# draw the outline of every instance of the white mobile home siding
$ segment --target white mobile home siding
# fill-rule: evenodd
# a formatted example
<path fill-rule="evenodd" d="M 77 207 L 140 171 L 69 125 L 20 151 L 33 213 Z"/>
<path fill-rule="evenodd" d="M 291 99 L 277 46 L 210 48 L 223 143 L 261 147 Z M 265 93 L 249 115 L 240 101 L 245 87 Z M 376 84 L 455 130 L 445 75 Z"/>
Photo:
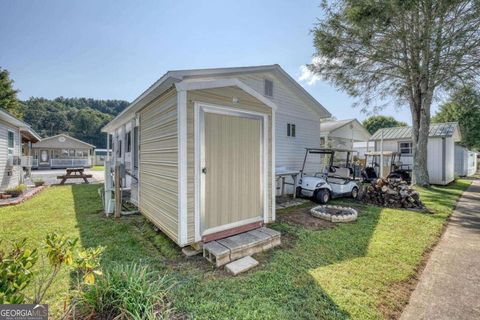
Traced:
<path fill-rule="evenodd" d="M 307 105 L 304 101 L 299 98 L 297 94 L 293 92 L 277 80 L 267 73 L 254 73 L 240 76 L 239 79 L 263 95 L 264 93 L 264 80 L 268 79 L 273 81 L 273 97 L 268 97 L 276 104 L 278 108 L 276 112 L 276 135 L 275 140 L 276 167 L 284 167 L 297 170 L 301 169 L 305 153 L 305 148 L 316 148 L 320 147 L 320 116 L 310 108 Z M 287 137 L 287 123 L 296 124 L 296 137 Z"/>
<path fill-rule="evenodd" d="M 10 188 L 17 186 L 20 182 L 20 176 L 22 173 L 22 169 L 18 166 L 7 166 L 8 154 L 8 131 L 10 130 L 14 132 L 14 156 L 20 156 L 21 152 L 21 148 L 20 135 L 19 128 L 2 121 L 0 121 L 0 175 L 1 180 L 0 189 L 2 190 Z"/>

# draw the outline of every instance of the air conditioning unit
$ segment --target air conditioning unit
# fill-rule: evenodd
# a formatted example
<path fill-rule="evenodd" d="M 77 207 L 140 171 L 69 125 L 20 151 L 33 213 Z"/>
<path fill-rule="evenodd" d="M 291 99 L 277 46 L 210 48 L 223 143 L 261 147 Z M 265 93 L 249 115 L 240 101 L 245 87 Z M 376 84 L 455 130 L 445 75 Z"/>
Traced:
<path fill-rule="evenodd" d="M 7 164 L 6 162 L 7 167 L 19 166 L 21 162 L 20 157 L 18 156 L 9 155 L 7 159 Z"/>

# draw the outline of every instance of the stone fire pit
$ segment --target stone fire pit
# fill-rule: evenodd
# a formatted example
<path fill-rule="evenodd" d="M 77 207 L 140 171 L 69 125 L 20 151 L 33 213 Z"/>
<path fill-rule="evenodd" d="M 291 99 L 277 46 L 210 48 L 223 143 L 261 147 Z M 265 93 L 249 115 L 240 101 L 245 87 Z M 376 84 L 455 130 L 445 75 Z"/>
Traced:
<path fill-rule="evenodd" d="M 336 206 L 332 205 L 321 205 L 315 207 L 310 210 L 310 212 L 314 217 L 322 219 L 333 222 L 349 222 L 357 220 L 358 214 L 357 210 L 349 207 Z"/>

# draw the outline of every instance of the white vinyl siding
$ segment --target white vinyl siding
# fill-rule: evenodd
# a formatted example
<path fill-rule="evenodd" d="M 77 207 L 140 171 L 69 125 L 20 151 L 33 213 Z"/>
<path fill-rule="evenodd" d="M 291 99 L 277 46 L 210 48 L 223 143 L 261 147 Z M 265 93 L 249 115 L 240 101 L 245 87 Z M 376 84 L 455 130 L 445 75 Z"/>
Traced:
<path fill-rule="evenodd" d="M 9 155 L 9 152 L 11 152 L 10 156 L 20 156 L 21 150 L 20 136 L 19 129 L 13 126 L 6 122 L 0 121 L 0 189 L 2 190 L 14 187 L 18 185 L 20 181 L 21 169 L 19 166 L 8 166 L 7 163 Z M 14 143 L 13 150 L 9 145 L 9 132 L 13 132 Z"/>
<path fill-rule="evenodd" d="M 445 165 L 443 162 L 443 145 L 442 138 L 429 138 L 427 146 L 427 163 L 430 181 L 433 184 L 444 185 L 449 183 L 454 180 L 454 145 L 453 138 L 447 137 L 445 141 Z M 383 151 L 390 151 L 399 152 L 399 144 L 401 142 L 397 140 L 385 140 L 383 143 Z M 401 155 L 401 163 L 410 165 L 411 170 L 413 163 L 413 155 Z M 376 141 L 376 145 L 375 150 L 380 151 L 380 141 Z M 443 176 L 445 171 L 445 178 Z M 405 140 L 400 141 L 405 142 Z"/>
<path fill-rule="evenodd" d="M 274 94 L 270 99 L 276 104 L 278 108 L 276 112 L 276 168 L 284 167 L 297 170 L 301 168 L 305 152 L 305 148 L 316 148 L 320 147 L 320 116 L 305 103 L 297 94 L 277 80 L 273 79 Z M 260 93 L 264 94 L 264 80 L 270 75 L 267 73 L 252 73 L 237 77 L 242 81 Z M 287 136 L 287 123 L 295 124 L 295 140 L 291 137 Z"/>

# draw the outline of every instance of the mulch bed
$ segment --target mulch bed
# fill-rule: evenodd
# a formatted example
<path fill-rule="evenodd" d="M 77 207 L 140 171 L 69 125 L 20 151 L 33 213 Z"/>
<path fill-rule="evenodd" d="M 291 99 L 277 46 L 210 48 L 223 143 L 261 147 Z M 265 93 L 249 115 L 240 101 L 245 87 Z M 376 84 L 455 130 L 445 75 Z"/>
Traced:
<path fill-rule="evenodd" d="M 282 222 L 293 225 L 303 227 L 310 230 L 317 230 L 331 228 L 335 226 L 335 223 L 321 219 L 313 217 L 310 213 L 311 206 L 307 207 L 303 207 L 289 211 L 288 213 L 278 214 L 276 219 L 278 222 Z"/>
<path fill-rule="evenodd" d="M 1 199 L 0 202 L 0 207 L 5 206 L 10 206 L 19 204 L 25 201 L 30 199 L 37 194 L 46 188 L 46 186 L 39 186 L 28 190 L 18 197 L 6 199 Z"/>

